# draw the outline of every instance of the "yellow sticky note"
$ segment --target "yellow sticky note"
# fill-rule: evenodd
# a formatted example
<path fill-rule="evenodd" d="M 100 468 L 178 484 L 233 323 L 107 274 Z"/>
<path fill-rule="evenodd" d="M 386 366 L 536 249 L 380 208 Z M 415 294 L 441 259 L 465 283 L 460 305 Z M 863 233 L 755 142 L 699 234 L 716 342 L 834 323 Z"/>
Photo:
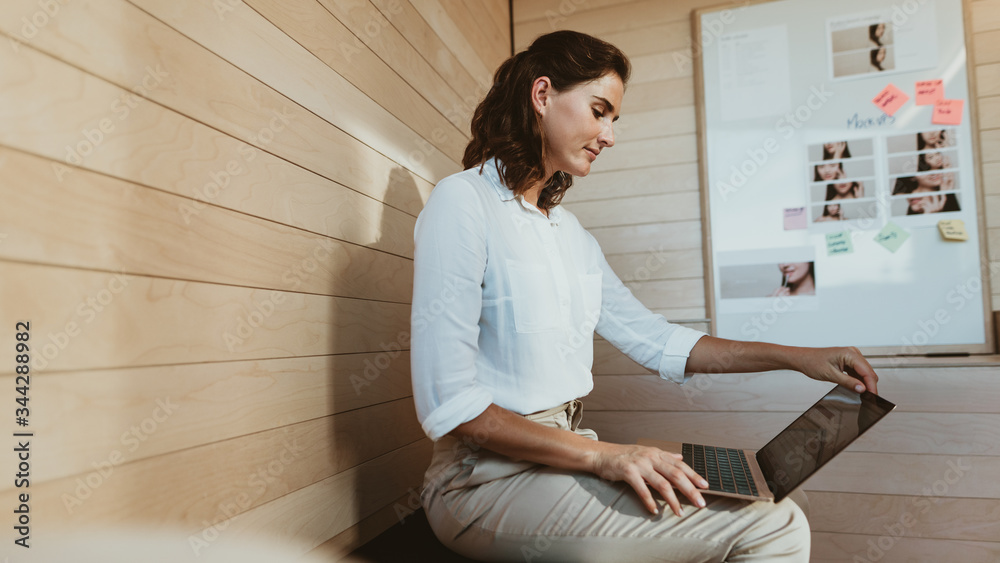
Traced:
<path fill-rule="evenodd" d="M 953 219 L 949 220 L 942 220 L 938 222 L 938 227 L 943 238 L 947 240 L 962 241 L 968 240 L 968 234 L 965 228 L 964 223 L 961 219 Z"/>

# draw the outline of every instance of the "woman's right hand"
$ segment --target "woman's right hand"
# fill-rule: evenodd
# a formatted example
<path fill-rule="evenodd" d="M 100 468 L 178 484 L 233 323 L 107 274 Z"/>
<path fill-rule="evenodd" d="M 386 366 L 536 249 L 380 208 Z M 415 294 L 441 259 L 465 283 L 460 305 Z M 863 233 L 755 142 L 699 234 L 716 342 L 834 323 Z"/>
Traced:
<path fill-rule="evenodd" d="M 647 446 L 614 444 L 603 442 L 604 447 L 594 455 L 592 472 L 604 479 L 612 481 L 624 481 L 632 487 L 650 512 L 657 514 L 658 510 L 649 488 L 657 490 L 679 518 L 684 514 L 673 488 L 677 488 L 697 506 L 704 507 L 705 502 L 697 487 L 708 488 L 708 483 L 682 460 L 682 455 Z"/>

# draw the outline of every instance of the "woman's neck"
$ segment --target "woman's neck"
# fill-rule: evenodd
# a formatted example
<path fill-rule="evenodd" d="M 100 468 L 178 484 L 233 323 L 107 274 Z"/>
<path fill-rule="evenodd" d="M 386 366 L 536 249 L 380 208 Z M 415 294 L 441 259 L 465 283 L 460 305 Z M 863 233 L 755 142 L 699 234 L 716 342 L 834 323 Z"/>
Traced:
<path fill-rule="evenodd" d="M 547 217 L 549 214 L 547 210 L 544 210 L 538 207 L 538 202 L 541 193 L 546 183 L 545 181 L 539 181 L 522 194 L 522 198 L 527 202 L 538 208 L 541 213 Z"/>
<path fill-rule="evenodd" d="M 809 294 L 814 294 L 815 290 L 813 278 L 811 276 L 807 276 L 798 282 L 793 284 L 789 284 L 791 294 L 796 295 L 805 292 Z"/>

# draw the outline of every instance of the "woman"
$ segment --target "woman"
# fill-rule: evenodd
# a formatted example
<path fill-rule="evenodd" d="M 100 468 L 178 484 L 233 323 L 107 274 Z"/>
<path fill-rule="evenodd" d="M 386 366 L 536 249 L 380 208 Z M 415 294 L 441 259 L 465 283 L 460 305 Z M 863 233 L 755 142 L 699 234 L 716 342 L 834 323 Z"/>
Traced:
<path fill-rule="evenodd" d="M 772 297 L 787 296 L 815 295 L 815 281 L 814 266 L 813 262 L 807 262 L 803 263 L 782 263 L 777 266 L 782 275 L 782 285 L 771 294 Z"/>
<path fill-rule="evenodd" d="M 870 50 L 870 57 L 871 71 L 884 71 L 883 65 L 886 55 L 886 47 L 883 46 Z"/>
<path fill-rule="evenodd" d="M 938 192 L 944 189 L 954 189 L 954 178 L 952 174 L 933 173 L 914 176 L 897 178 L 893 191 L 893 195 L 897 195 L 924 192 Z M 910 215 L 931 213 L 961 211 L 958 200 L 954 192 L 945 194 L 937 194 L 919 197 L 907 198 L 908 206 L 906 215 Z"/>
<path fill-rule="evenodd" d="M 863 197 L 863 187 L 861 183 L 855 181 L 853 182 L 845 182 L 830 184 L 827 185 L 827 190 L 825 200 L 829 201 L 845 199 L 854 199 Z"/>
<path fill-rule="evenodd" d="M 869 38 L 871 42 L 874 47 L 879 47 L 883 46 L 882 40 L 885 30 L 885 23 L 877 23 L 879 24 L 869 25 Z"/>
<path fill-rule="evenodd" d="M 822 159 L 827 160 L 846 159 L 852 157 L 846 141 L 839 141 L 841 142 L 823 143 L 823 150 Z"/>
<path fill-rule="evenodd" d="M 950 167 L 950 159 L 940 152 L 933 152 L 929 153 L 923 153 L 918 156 L 917 170 L 921 172 L 932 170 L 938 170 Z"/>
<path fill-rule="evenodd" d="M 471 140 L 463 158 L 466 170 L 439 181 L 416 222 L 411 357 L 414 398 L 419 421 L 436 445 L 421 497 L 433 531 L 448 548 L 477 559 L 522 560 L 536 554 L 562 560 L 671 558 L 717 560 L 754 553 L 807 561 L 810 535 L 801 510 L 793 503 L 753 503 L 699 494 L 706 483 L 674 453 L 651 447 L 601 442 L 593 431 L 580 428 L 580 398 L 591 392 L 594 330 L 635 360 L 677 383 L 688 373 L 711 370 L 741 372 L 789 368 L 858 390 L 876 390 L 877 376 L 856 348 L 800 348 L 723 340 L 669 322 L 642 306 L 611 270 L 594 238 L 559 203 L 575 176 L 585 176 L 600 153 L 614 145 L 614 125 L 631 69 L 627 58 L 614 46 L 579 32 L 559 31 L 538 37 L 528 49 L 506 60 L 495 73 L 493 86 L 473 115 Z M 671 510 L 661 512 L 649 489 L 657 490 Z M 691 504 L 684 517 L 678 496 L 690 498 Z M 721 366 L 723 355 L 734 358 Z"/>
<path fill-rule="evenodd" d="M 823 210 L 822 215 L 816 218 L 814 222 L 837 221 L 845 220 L 847 218 L 843 215 L 840 204 L 825 204 Z"/>
<path fill-rule="evenodd" d="M 819 164 L 814 166 L 814 181 L 827 181 L 844 178 L 846 174 L 844 170 L 842 162 L 838 162 L 832 163 Z"/>
<path fill-rule="evenodd" d="M 917 133 L 917 150 L 931 149 L 936 148 L 942 148 L 949 145 L 949 137 L 946 130 L 937 130 L 933 131 L 928 131 Z"/>

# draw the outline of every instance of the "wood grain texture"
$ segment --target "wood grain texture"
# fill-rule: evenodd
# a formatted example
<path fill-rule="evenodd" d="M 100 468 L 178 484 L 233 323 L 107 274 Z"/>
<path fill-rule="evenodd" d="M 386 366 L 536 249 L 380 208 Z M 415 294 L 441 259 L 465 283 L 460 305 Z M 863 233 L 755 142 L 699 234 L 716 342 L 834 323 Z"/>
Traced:
<path fill-rule="evenodd" d="M 909 538 L 945 539 L 995 542 L 1000 535 L 1000 501 L 993 499 L 942 498 L 929 496 L 877 495 L 813 491 L 808 494 L 810 505 L 810 527 L 815 532 L 826 532 L 844 534 L 878 534 L 902 536 Z M 865 514 L 865 518 L 858 518 L 858 513 Z"/>
<path fill-rule="evenodd" d="M 430 461 L 432 448 L 430 440 L 423 438 L 382 455 L 365 463 L 341 472 L 242 513 L 227 521 L 226 533 L 220 536 L 219 545 L 238 544 L 256 536 L 263 535 L 296 548 L 302 554 L 316 550 L 316 554 L 324 553 L 323 545 L 329 538 L 336 538 L 357 523 L 387 507 L 395 517 L 401 510 L 408 510 L 421 485 L 424 470 Z M 397 520 L 384 518 L 379 525 L 395 524 Z"/>
<path fill-rule="evenodd" d="M 438 148 L 434 143 L 441 143 L 441 138 L 432 143 L 433 131 L 416 132 L 408 127 L 248 6 L 241 2 L 234 2 L 232 11 L 225 12 L 222 20 L 211 4 L 190 1 L 180 2 L 161 0 L 130 0 L 134 4 L 169 26 L 326 121 L 432 183 L 459 170 L 457 163 L 464 148 L 457 138 L 445 139 L 445 149 Z M 332 161 L 327 154 L 326 167 L 342 161 Z"/>
<path fill-rule="evenodd" d="M 595 172 L 602 172 L 668 164 L 688 163 L 697 161 L 694 139 L 694 135 L 675 135 L 665 137 L 623 142 L 616 142 L 615 147 L 602 151 L 593 168 Z"/>
<path fill-rule="evenodd" d="M 406 399 L 277 428 L 207 445 L 131 462 L 92 468 L 90 472 L 32 485 L 33 513 L 53 526 L 61 527 L 79 523 L 108 526 L 132 521 L 161 526 L 169 525 L 193 533 L 336 475 L 386 453 L 425 438 L 413 414 L 412 401 Z M 356 488 L 352 486 L 344 493 L 374 496 L 384 493 L 378 488 Z M 12 503 L 17 489 L 10 487 L 0 491 L 0 499 Z M 412 477 L 424 468 L 413 468 L 409 474 L 399 470 L 399 476 L 409 475 L 407 486 L 415 486 Z M 396 424 L 376 428 L 370 420 L 398 420 Z M 398 497 L 404 490 L 393 491 L 385 501 Z M 355 521 L 357 516 L 348 513 L 346 517 Z M 278 520 L 271 520 L 271 526 L 278 526 Z M 104 469 L 104 478 L 97 472 Z"/>
<path fill-rule="evenodd" d="M 449 147 L 442 145 L 441 139 L 453 138 L 460 148 L 468 142 L 468 134 L 464 130 L 470 116 L 447 111 L 460 103 L 457 95 L 436 79 L 436 75 L 427 65 L 415 74 L 402 71 L 411 76 L 417 75 L 426 76 L 419 91 L 364 43 L 322 5 L 313 0 L 247 0 L 248 5 L 384 108 L 443 150 L 452 154 Z M 368 31 L 379 30 L 375 35 L 381 35 L 381 29 L 370 27 Z M 384 18 L 377 25 L 382 24 L 391 27 Z"/>
<path fill-rule="evenodd" d="M 692 412 L 694 407 L 688 407 L 689 411 L 664 412 L 639 410 L 640 406 L 633 403 L 627 404 L 627 409 L 610 411 L 599 410 L 603 405 L 597 401 L 585 401 L 592 424 L 601 437 L 619 443 L 635 443 L 639 438 L 651 437 L 691 443 L 703 443 L 733 447 L 759 449 L 790 423 L 814 401 L 810 401 L 796 409 L 783 412 Z M 893 412 L 849 447 L 847 451 L 872 453 L 937 454 L 961 456 L 1000 456 L 1000 433 L 995 429 L 1000 415 L 944 413 L 915 413 Z M 777 397 L 788 405 L 798 397 Z M 659 381 L 660 386 L 671 386 L 673 382 Z"/>
<path fill-rule="evenodd" d="M 477 86 L 471 75 L 462 68 L 434 34 L 428 35 L 429 44 L 410 43 L 398 28 L 405 18 L 416 16 L 419 21 L 412 24 L 425 24 L 413 10 L 407 12 L 403 2 L 398 1 L 378 2 L 386 13 L 382 13 L 370 0 L 320 0 L 321 4 L 346 26 L 366 45 L 437 107 L 444 106 L 444 115 L 462 131 L 467 132 L 474 106 L 470 105 L 470 95 L 476 92 Z M 455 64 L 447 66 L 434 64 L 439 57 L 449 57 Z M 485 7 L 493 3 L 482 3 Z M 396 19 L 395 25 L 390 18 Z"/>
<path fill-rule="evenodd" d="M 94 22 L 109 35 L 147 31 L 129 47 L 143 66 L 120 68 L 112 63 L 121 45 L 94 44 L 92 53 L 76 46 L 91 40 L 85 30 L 69 26 L 63 34 L 58 27 L 43 35 L 37 44 L 58 56 L 90 66 L 113 81 L 102 80 L 25 45 L 16 54 L 5 49 L 0 58 L 6 71 L 0 81 L 11 104 L 1 111 L 6 126 L 0 134 L 1 143 L 49 157 L 65 166 L 53 169 L 63 178 L 73 164 L 191 197 L 190 214 L 208 202 L 248 210 L 280 219 L 304 221 L 313 228 L 324 229 L 322 218 L 310 217 L 318 208 L 301 209 L 338 193 L 334 181 L 416 216 L 433 185 L 294 104 L 138 10 L 128 6 L 122 11 L 133 16 L 113 26 L 110 18 Z M 178 70 L 191 66 L 210 69 L 208 85 L 217 102 L 203 100 L 206 81 Z M 167 75 L 156 88 L 141 88 L 143 75 L 158 65 Z M 173 106 L 216 127 L 212 128 L 156 104 L 152 100 Z M 288 181 L 288 193 L 275 195 L 274 184 Z M 284 157 L 318 173 L 312 174 L 289 165 Z M 347 205 L 359 206 L 356 196 L 341 196 Z M 147 98 L 135 96 L 130 90 L 138 85 Z M 40 127 L 37 116 L 48 116 L 44 127 Z M 368 240 L 380 238 L 368 227 Z M 353 166 L 335 166 L 338 161 L 351 162 Z"/>
<path fill-rule="evenodd" d="M 609 264 L 623 282 L 628 283 L 633 281 L 699 278 L 703 275 L 702 253 L 700 249 L 694 250 L 682 250 L 676 251 L 668 250 L 664 244 L 657 248 L 650 248 L 646 252 L 610 255 L 606 256 Z"/>
<path fill-rule="evenodd" d="M 582 225 L 589 230 L 602 227 L 633 225 L 646 223 L 685 222 L 699 219 L 701 214 L 699 196 L 694 192 L 676 192 L 664 194 L 641 196 L 584 202 L 566 203 L 566 207 L 576 215 Z M 641 241 L 650 244 L 650 239 Z"/>
<path fill-rule="evenodd" d="M 602 227 L 588 227 L 588 231 L 597 239 L 604 253 L 609 254 L 640 252 L 648 250 L 651 241 L 669 241 L 671 250 L 679 250 L 700 248 L 702 239 L 700 221 L 690 220 L 670 223 L 639 224 L 620 226 Z"/>
<path fill-rule="evenodd" d="M 719 4 L 710 0 L 671 0 L 668 10 L 660 0 L 641 0 L 622 5 L 600 5 L 594 9 L 585 9 L 588 3 L 583 4 L 583 9 L 575 9 L 581 5 L 569 3 L 570 8 L 560 12 L 559 2 L 539 2 L 539 8 L 553 12 L 552 16 L 525 21 L 515 24 L 515 45 L 517 50 L 523 49 L 535 36 L 559 29 L 571 29 L 594 35 L 628 32 L 646 27 L 678 22 L 688 23 L 690 11 L 695 8 Z M 517 16 L 518 6 L 514 6 L 515 22 L 519 21 Z"/>
<path fill-rule="evenodd" d="M 416 10 L 430 27 L 451 51 L 452 53 L 479 84 L 491 83 L 492 73 L 496 68 L 482 59 L 475 49 L 473 43 L 479 43 L 473 32 L 470 32 L 468 37 L 459 26 L 451 17 L 439 0 L 421 0 L 416 2 L 405 0 Z"/>
<path fill-rule="evenodd" d="M 411 395 L 409 352 L 392 349 L 385 352 L 127 368 L 81 372 L 47 373 L 33 381 L 33 392 L 46 400 L 34 402 L 32 425 L 37 434 L 45 436 L 47 447 L 31 452 L 37 463 L 32 473 L 38 483 L 93 470 L 92 464 L 107 461 L 110 451 L 120 450 L 123 462 L 135 461 L 271 429 L 403 399 Z M 13 389 L 14 376 L 0 376 Z"/>
<path fill-rule="evenodd" d="M 882 563 L 958 561 L 970 563 L 993 563 L 1000 558 L 1000 542 L 984 542 L 907 538 L 897 539 L 888 534 L 879 535 L 841 534 L 814 532 L 812 536 L 812 553 L 811 562 L 816 563 L 841 563 L 857 557 L 861 561 L 878 561 Z"/>
<path fill-rule="evenodd" d="M 346 353 L 375 352 L 409 338 L 409 305 L 121 274 L 118 268 L 110 272 L 71 269 L 0 261 L 0 276 L 7 281 L 0 288 L 0 301 L 9 317 L 28 319 L 42 327 L 51 327 L 51 336 L 36 333 L 42 353 L 33 356 L 33 369 L 40 372 L 270 358 Z M 13 342 L 13 325 L 0 328 Z M 2 372 L 12 373 L 13 365 Z M 128 272 L 128 264 L 119 267 Z"/>
<path fill-rule="evenodd" d="M 583 202 L 611 200 L 627 197 L 646 195 L 661 195 L 678 192 L 698 192 L 697 166 L 691 163 L 681 164 L 667 165 L 603 172 L 593 172 L 586 177 L 575 178 L 573 186 L 567 192 L 563 203 L 573 205 Z"/>
<path fill-rule="evenodd" d="M 48 264 L 115 271 L 121 269 L 128 275 L 168 277 L 197 281 L 406 303 L 412 296 L 412 260 L 354 245 L 208 205 L 189 225 L 177 208 L 187 203 L 181 198 L 83 170 L 69 175 L 62 181 L 54 175 L 48 160 L 0 148 L 0 157 L 7 160 L 0 172 L 0 181 L 33 186 L 31 190 L 16 191 L 8 196 L 9 205 L 0 210 L 0 220 L 6 225 L 9 243 L 0 248 L 0 258 L 30 261 L 43 257 Z"/>
<path fill-rule="evenodd" d="M 369 0 L 379 11 L 434 68 L 445 80 L 460 89 L 464 100 L 477 100 L 489 90 L 492 82 L 492 75 L 486 76 L 475 75 L 465 68 L 445 42 L 423 18 L 410 2 L 398 0 Z M 354 0 L 336 0 L 338 4 Z"/>

